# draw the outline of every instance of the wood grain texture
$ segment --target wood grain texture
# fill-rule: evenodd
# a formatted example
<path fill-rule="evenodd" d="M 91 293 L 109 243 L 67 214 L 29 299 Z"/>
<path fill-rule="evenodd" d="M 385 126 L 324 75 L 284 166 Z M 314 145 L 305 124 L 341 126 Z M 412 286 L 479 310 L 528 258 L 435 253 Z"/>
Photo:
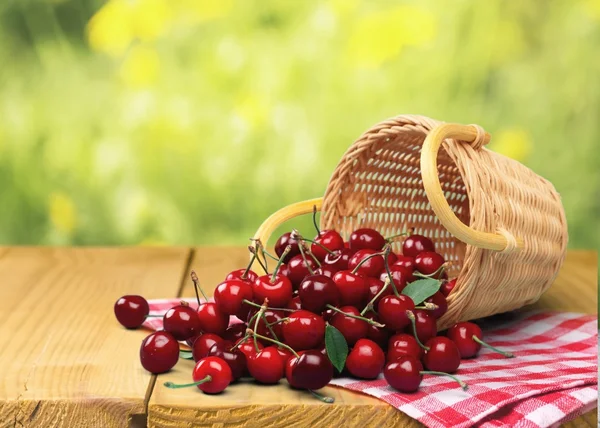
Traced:
<path fill-rule="evenodd" d="M 145 399 L 151 377 L 139 364 L 139 345 L 147 331 L 127 331 L 115 321 L 112 307 L 117 298 L 124 294 L 142 294 L 150 299 L 177 293 L 189 253 L 188 249 L 167 248 L 75 249 L 32 248 L 2 248 L 0 252 L 0 350 L 0 426 L 65 427 L 83 426 L 126 427 L 132 415 L 145 413 Z"/>
<path fill-rule="evenodd" d="M 230 387 L 223 394 L 216 396 L 205 395 L 196 389 L 171 390 L 162 385 L 167 380 L 179 383 L 190 382 L 193 362 L 181 362 L 171 373 L 159 376 L 148 406 L 148 427 L 193 427 L 198 426 L 233 427 L 262 427 L 363 426 L 384 427 L 391 426 L 416 427 L 422 425 L 387 404 L 369 396 L 331 387 L 324 388 L 322 392 L 335 398 L 336 402 L 332 405 L 323 404 L 304 392 L 291 390 L 283 380 L 279 386 L 262 386 L 251 383 L 241 383 Z M 553 287 L 533 308 L 595 313 L 597 298 L 597 261 L 595 252 L 575 251 L 570 253 L 564 266 Z M 248 252 L 239 248 L 197 248 L 190 267 L 196 271 L 207 295 L 212 295 L 213 290 L 229 271 L 245 266 L 248 260 Z M 194 297 L 193 284 L 187 276 L 181 295 L 187 297 Z M 595 410 L 571 423 L 595 419 Z M 570 425 L 576 427 L 586 425 Z"/>

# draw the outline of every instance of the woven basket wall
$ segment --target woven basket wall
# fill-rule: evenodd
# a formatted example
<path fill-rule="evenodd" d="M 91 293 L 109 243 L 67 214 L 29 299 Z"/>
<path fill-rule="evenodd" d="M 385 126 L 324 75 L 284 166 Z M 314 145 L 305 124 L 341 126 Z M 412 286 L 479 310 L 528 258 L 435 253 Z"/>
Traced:
<path fill-rule="evenodd" d="M 365 132 L 346 152 L 333 173 L 323 198 L 321 224 L 324 229 L 336 229 L 346 238 L 357 227 L 373 227 L 387 237 L 411 229 L 434 240 L 437 251 L 452 263 L 448 270 L 449 277 L 458 277 L 456 287 L 448 298 L 449 310 L 438 322 L 438 329 L 446 328 L 459 321 L 479 318 L 515 309 L 534 302 L 552 283 L 564 259 L 568 237 L 565 215 L 559 196 L 552 184 L 518 162 L 484 148 L 490 137 L 480 127 L 445 124 L 425 117 L 404 115 L 384 121 Z M 273 228 L 286 219 L 307 211 L 315 203 L 320 206 L 320 200 L 313 200 L 284 209 L 266 221 L 256 234 L 265 242 Z M 394 249 L 401 249 L 399 241 Z"/>

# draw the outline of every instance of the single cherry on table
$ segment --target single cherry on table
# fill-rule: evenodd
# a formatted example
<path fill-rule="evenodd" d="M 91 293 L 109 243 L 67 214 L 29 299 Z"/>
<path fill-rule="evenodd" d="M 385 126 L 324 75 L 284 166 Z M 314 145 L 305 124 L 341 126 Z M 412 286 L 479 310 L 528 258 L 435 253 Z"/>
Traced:
<path fill-rule="evenodd" d="M 142 342 L 140 349 L 140 360 L 143 367 L 148 371 L 154 374 L 158 374 L 166 372 L 175 366 L 179 358 L 179 344 L 173 335 L 165 331 L 158 331 L 147 336 Z"/>
<path fill-rule="evenodd" d="M 149 306 L 147 301 L 144 297 L 137 295 L 125 295 L 117 300 L 114 306 L 114 313 L 119 323 L 129 329 L 134 329 L 140 327 L 148 316 L 149 314 Z"/>
<path fill-rule="evenodd" d="M 178 340 L 185 340 L 197 335 L 202 331 L 201 329 L 200 320 L 196 311 L 189 306 L 186 302 L 182 302 L 182 303 L 168 310 L 163 317 L 163 326 L 164 330 L 170 333 Z"/>
<path fill-rule="evenodd" d="M 448 329 L 447 333 L 447 337 L 455 343 L 458 348 L 461 358 L 471 358 L 477 355 L 482 346 L 484 346 L 508 358 L 515 357 L 512 353 L 500 350 L 490 345 L 483 341 L 483 334 L 481 329 L 478 325 L 471 322 L 460 322 Z"/>
<path fill-rule="evenodd" d="M 385 355 L 382 349 L 374 341 L 367 339 L 359 339 L 354 346 L 348 356 L 346 362 L 346 367 L 350 373 L 352 375 L 360 379 L 375 379 L 381 372 L 385 364 Z"/>
<path fill-rule="evenodd" d="M 424 357 L 423 358 L 423 363 L 428 370 L 449 373 L 453 373 L 459 368 L 461 356 L 455 343 L 447 337 L 438 336 L 430 339 L 425 343 L 426 348 Z"/>
<path fill-rule="evenodd" d="M 290 375 L 286 377 L 291 386 L 301 389 L 317 390 L 322 388 L 328 384 L 333 378 L 333 366 L 328 358 L 322 354 L 319 350 L 307 350 L 301 354 L 299 358 L 292 359 L 291 366 Z"/>

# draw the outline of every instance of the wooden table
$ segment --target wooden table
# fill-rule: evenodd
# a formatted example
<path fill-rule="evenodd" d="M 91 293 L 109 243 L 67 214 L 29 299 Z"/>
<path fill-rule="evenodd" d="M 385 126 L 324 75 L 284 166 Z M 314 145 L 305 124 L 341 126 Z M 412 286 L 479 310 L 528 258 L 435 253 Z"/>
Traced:
<path fill-rule="evenodd" d="M 335 397 L 336 404 L 326 406 L 303 392 L 291 390 L 284 385 L 264 387 L 249 383 L 236 384 L 219 396 L 204 395 L 195 389 L 169 390 L 161 384 L 166 380 L 188 383 L 193 365 L 192 361 L 181 361 L 172 372 L 156 377 L 145 372 L 139 364 L 139 345 L 147 331 L 129 331 L 120 327 L 114 318 L 112 307 L 116 299 L 123 294 L 140 294 L 148 298 L 194 295 L 188 271 L 193 267 L 209 292 L 228 271 L 245 265 L 247 258 L 245 251 L 239 248 L 46 248 L 0 247 L 0 427 L 16 426 L 57 427 L 132 427 L 217 426 L 221 427 L 278 426 L 420 426 L 417 422 L 384 403 L 367 396 L 331 387 L 324 388 L 325 394 Z M 571 251 L 552 289 L 534 306 L 538 308 L 597 313 L 597 254 L 590 251 Z M 567 425 L 574 427 L 597 426 L 595 410 Z"/>

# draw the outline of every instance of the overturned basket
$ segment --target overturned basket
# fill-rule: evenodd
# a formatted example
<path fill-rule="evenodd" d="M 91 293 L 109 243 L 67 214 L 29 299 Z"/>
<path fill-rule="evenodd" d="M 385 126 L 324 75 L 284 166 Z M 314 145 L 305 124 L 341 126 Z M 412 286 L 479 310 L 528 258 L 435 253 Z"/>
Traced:
<path fill-rule="evenodd" d="M 419 233 L 434 239 L 437 251 L 452 263 L 448 271 L 450 277 L 457 277 L 457 284 L 448 298 L 448 312 L 438 320 L 438 329 L 444 329 L 459 321 L 475 319 L 515 309 L 536 301 L 552 283 L 564 259 L 568 237 L 565 215 L 559 196 L 552 184 L 518 162 L 486 149 L 490 136 L 477 125 L 446 124 L 421 116 L 403 115 L 383 122 L 366 131 L 345 153 L 330 179 L 324 197 L 290 205 L 271 215 L 261 226 L 255 236 L 266 243 L 271 234 L 280 224 L 293 217 L 312 212 L 313 205 L 322 210 L 321 228 L 338 230 L 346 240 L 351 231 L 359 227 L 372 227 L 388 237 L 412 227 Z"/>

